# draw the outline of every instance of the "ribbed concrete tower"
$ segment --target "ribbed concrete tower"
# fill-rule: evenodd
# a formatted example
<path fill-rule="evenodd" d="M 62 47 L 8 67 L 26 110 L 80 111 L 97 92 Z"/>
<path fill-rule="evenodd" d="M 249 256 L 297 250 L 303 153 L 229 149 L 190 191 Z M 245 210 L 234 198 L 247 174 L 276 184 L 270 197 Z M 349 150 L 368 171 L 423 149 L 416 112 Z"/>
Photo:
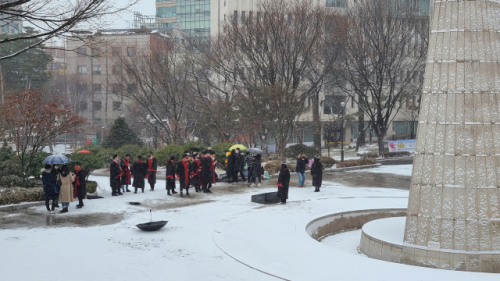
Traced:
<path fill-rule="evenodd" d="M 435 1 L 433 14 L 421 107 L 404 240 L 407 245 L 415 245 L 441 251 L 456 253 L 477 254 L 476 259 L 481 259 L 481 254 L 500 254 L 500 62 L 500 5 L 498 1 Z"/>

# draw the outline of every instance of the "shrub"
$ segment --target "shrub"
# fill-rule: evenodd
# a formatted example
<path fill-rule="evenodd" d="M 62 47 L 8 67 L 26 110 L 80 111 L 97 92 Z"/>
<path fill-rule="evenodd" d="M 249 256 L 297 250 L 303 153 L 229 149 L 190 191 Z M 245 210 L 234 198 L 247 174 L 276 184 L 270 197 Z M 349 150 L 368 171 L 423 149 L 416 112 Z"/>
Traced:
<path fill-rule="evenodd" d="M 279 160 L 275 160 L 277 161 L 271 161 L 267 162 L 264 166 L 264 170 L 268 172 L 269 175 L 275 174 L 279 172 L 281 168 L 281 161 Z M 290 164 L 289 166 L 291 166 Z"/>
<path fill-rule="evenodd" d="M 103 147 L 117 149 L 127 144 L 135 144 L 143 147 L 143 143 L 135 133 L 128 125 L 123 117 L 120 117 L 115 120 L 108 134 L 104 140 L 102 144 Z"/>
<path fill-rule="evenodd" d="M 378 158 L 379 155 L 378 152 L 374 152 L 364 151 L 362 152 L 358 152 L 357 155 L 358 157 L 367 158 Z"/>
<path fill-rule="evenodd" d="M 316 148 L 309 146 L 308 146 L 301 144 L 297 144 L 287 147 L 285 152 L 287 158 L 292 158 L 296 159 L 299 155 L 299 154 L 304 153 L 310 158 L 314 157 L 315 155 L 319 154 L 319 152 Z"/>
<path fill-rule="evenodd" d="M 6 175 L 1 177 L 0 178 L 0 186 L 9 188 L 20 185 L 22 181 L 21 177 L 20 177 L 16 175 Z"/>
<path fill-rule="evenodd" d="M 407 151 L 402 151 L 398 152 L 388 152 L 384 153 L 384 158 L 388 158 L 403 157 L 407 157 L 411 156 L 411 153 Z"/>
<path fill-rule="evenodd" d="M 97 185 L 98 185 L 96 181 L 86 181 L 86 187 L 87 193 L 94 193 L 96 191 L 97 187 Z"/>
<path fill-rule="evenodd" d="M 323 164 L 323 169 L 332 167 L 336 162 L 335 159 L 328 157 L 321 157 L 321 161 Z"/>
<path fill-rule="evenodd" d="M 189 151 L 190 153 L 194 151 L 198 151 L 200 155 L 206 148 L 204 144 L 200 141 L 189 141 L 191 142 L 187 142 L 182 146 L 184 147 L 184 151 Z"/>
<path fill-rule="evenodd" d="M 144 149 L 140 146 L 135 144 L 128 144 L 122 146 L 116 150 L 116 154 L 119 155 L 120 159 L 124 158 L 127 155 L 125 154 L 130 154 L 131 156 L 131 160 L 134 160 L 143 151 L 140 150 Z"/>
<path fill-rule="evenodd" d="M 364 158 L 362 159 L 353 160 L 349 160 L 342 162 L 338 162 L 337 164 L 337 168 L 342 168 L 356 166 L 369 165 L 376 164 L 376 159 L 372 158 Z"/>
<path fill-rule="evenodd" d="M 16 188 L 11 188 L 7 189 L 0 193 L 0 205 L 17 204 L 22 202 L 26 202 L 43 201 L 45 198 L 43 191 L 43 188 L 22 188 L 18 187 Z"/>
<path fill-rule="evenodd" d="M 12 148 L 7 143 L 5 139 L 4 140 L 2 147 L 0 149 L 0 161 L 2 162 L 10 159 L 14 157 L 15 155 L 15 153 Z"/>
<path fill-rule="evenodd" d="M 167 145 L 162 147 L 156 151 L 155 156 L 157 159 L 159 167 L 160 166 L 166 166 L 171 156 L 175 156 L 176 157 L 176 161 L 180 161 L 181 158 L 184 151 L 184 147 L 180 145 L 177 145 L 173 144 L 171 145 Z"/>
<path fill-rule="evenodd" d="M 80 162 L 81 166 L 87 173 L 87 178 L 94 170 L 99 169 L 103 167 L 105 163 L 104 163 L 103 159 L 96 154 L 91 152 L 92 153 L 74 153 L 67 156 L 73 161 L 67 166 L 72 170 L 74 170 L 74 163 L 76 162 Z"/>

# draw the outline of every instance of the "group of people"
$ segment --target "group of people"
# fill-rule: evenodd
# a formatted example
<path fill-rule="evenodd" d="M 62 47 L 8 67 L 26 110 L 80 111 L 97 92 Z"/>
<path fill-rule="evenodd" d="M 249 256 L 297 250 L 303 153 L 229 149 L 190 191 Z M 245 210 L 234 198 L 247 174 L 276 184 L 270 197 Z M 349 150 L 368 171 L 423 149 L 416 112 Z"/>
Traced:
<path fill-rule="evenodd" d="M 231 151 L 228 155 L 227 162 L 227 168 L 226 172 L 229 183 L 238 183 L 239 174 L 242 177 L 243 181 L 248 181 L 253 186 L 261 186 L 261 178 L 264 172 L 262 165 L 261 156 L 260 154 L 253 155 L 248 152 L 245 154 L 239 152 L 241 151 L 237 148 Z M 249 179 L 246 179 L 244 173 L 245 167 L 248 172 L 247 177 Z"/>
<path fill-rule="evenodd" d="M 180 196 L 184 197 L 184 190 L 189 197 L 189 188 L 194 187 L 196 192 L 212 193 L 210 189 L 217 179 L 217 175 L 215 172 L 215 166 L 217 162 L 215 159 L 215 152 L 206 150 L 200 156 L 198 152 L 193 152 L 192 155 L 186 150 L 179 161 L 177 163 L 175 157 L 171 157 L 167 164 L 166 177 L 166 189 L 168 195 L 176 194 L 175 187 L 176 177 L 179 182 L 180 188 Z M 157 161 L 152 152 L 150 151 L 146 162 L 142 161 L 142 156 L 138 156 L 135 162 L 131 165 L 129 153 L 120 161 L 118 155 L 113 155 L 113 161 L 110 165 L 110 184 L 112 191 L 112 196 L 123 195 L 124 192 L 132 192 L 128 188 L 130 184 L 134 189 L 135 194 L 140 188 L 144 194 L 144 191 L 146 179 L 150 186 L 150 191 L 154 191 L 156 182 L 157 170 Z M 131 184 L 132 177 L 134 182 Z"/>
<path fill-rule="evenodd" d="M 281 199 L 282 204 L 286 204 L 286 200 L 288 199 L 288 194 L 290 179 L 290 172 L 287 166 L 287 161 L 282 161 L 277 183 L 278 189 L 277 197 Z M 315 188 L 314 192 L 320 192 L 320 188 L 322 184 L 322 164 L 320 160 L 320 155 L 316 155 L 311 166 L 312 183 Z M 305 183 L 306 175 L 305 176 L 306 165 L 308 165 L 309 161 L 304 153 L 303 153 L 298 156 L 296 165 L 295 169 L 297 173 L 299 178 L 298 183 L 299 188 L 303 188 Z"/>
<path fill-rule="evenodd" d="M 45 198 L 45 205 L 49 213 L 54 213 L 55 208 L 59 208 L 59 202 L 62 203 L 63 208 L 59 213 L 64 213 L 68 212 L 69 205 L 74 199 L 78 198 L 79 203 L 76 207 L 81 209 L 84 205 L 83 200 L 86 196 L 87 193 L 86 188 L 86 180 L 87 174 L 85 170 L 83 170 L 80 163 L 76 161 L 73 173 L 69 171 L 68 165 L 62 165 L 62 166 L 46 164 L 45 166 L 41 171 L 43 187 Z"/>

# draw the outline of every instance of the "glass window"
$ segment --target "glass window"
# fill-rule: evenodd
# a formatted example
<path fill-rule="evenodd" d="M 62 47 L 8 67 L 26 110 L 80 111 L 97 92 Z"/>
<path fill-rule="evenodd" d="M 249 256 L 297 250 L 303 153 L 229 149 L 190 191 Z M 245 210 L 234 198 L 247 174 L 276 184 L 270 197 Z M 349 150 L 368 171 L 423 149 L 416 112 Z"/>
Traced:
<path fill-rule="evenodd" d="M 100 84 L 93 84 L 92 87 L 93 91 L 101 91 L 102 89 L 102 85 Z"/>
<path fill-rule="evenodd" d="M 113 111 L 120 111 L 121 109 L 121 107 L 122 103 L 118 101 L 113 101 Z"/>
<path fill-rule="evenodd" d="M 119 65 L 113 65 L 112 72 L 112 74 L 116 75 L 121 74 L 121 66 Z"/>
<path fill-rule="evenodd" d="M 135 56 L 136 52 L 135 47 L 127 47 L 127 54 L 130 58 L 131 57 Z"/>
<path fill-rule="evenodd" d="M 102 102 L 100 101 L 94 101 L 93 104 L 93 109 L 94 111 L 98 111 L 102 109 Z"/>
<path fill-rule="evenodd" d="M 87 67 L 85 66 L 78 66 L 78 73 L 81 74 L 87 73 Z"/>
<path fill-rule="evenodd" d="M 80 47 L 78 48 L 77 48 L 76 52 L 77 52 L 79 56 L 86 56 L 87 54 L 86 48 L 84 47 Z"/>
<path fill-rule="evenodd" d="M 93 65 L 92 74 L 99 75 L 101 74 L 101 66 L 99 65 Z"/>
<path fill-rule="evenodd" d="M 80 110 L 82 111 L 86 111 L 88 107 L 87 106 L 87 102 L 85 101 L 80 101 L 79 106 Z"/>

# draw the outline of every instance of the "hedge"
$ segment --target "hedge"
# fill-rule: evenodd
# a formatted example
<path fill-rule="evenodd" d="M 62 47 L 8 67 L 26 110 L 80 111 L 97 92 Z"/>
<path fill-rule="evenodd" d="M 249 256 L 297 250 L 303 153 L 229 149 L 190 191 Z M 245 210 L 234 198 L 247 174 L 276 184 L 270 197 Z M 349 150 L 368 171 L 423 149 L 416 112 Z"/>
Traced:
<path fill-rule="evenodd" d="M 341 168 L 357 166 L 368 165 L 376 164 L 376 159 L 372 158 L 364 158 L 362 159 L 353 160 L 349 160 L 342 162 L 338 162 L 337 164 L 337 168 Z"/>
<path fill-rule="evenodd" d="M 43 188 L 26 188 L 16 187 L 14 188 L 10 188 L 6 189 L 2 192 L 0 192 L 0 205 L 17 204 L 23 202 L 30 202 L 41 201 L 45 200 L 44 191 L 43 193 Z"/>

